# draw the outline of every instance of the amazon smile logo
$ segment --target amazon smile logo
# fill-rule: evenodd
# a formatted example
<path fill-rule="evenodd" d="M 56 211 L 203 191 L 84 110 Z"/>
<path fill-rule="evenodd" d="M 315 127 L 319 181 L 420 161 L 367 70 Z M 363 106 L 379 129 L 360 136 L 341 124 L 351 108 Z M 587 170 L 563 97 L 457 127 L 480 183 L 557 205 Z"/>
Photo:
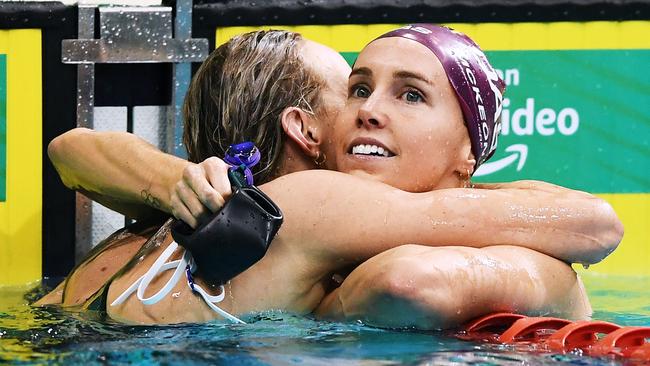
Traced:
<path fill-rule="evenodd" d="M 517 162 L 516 170 L 519 171 L 524 167 L 528 153 L 528 146 L 524 144 L 515 144 L 507 147 L 504 151 L 511 153 L 511 154 L 496 161 L 483 163 L 472 176 L 476 177 L 488 175 L 499 171 Z"/>

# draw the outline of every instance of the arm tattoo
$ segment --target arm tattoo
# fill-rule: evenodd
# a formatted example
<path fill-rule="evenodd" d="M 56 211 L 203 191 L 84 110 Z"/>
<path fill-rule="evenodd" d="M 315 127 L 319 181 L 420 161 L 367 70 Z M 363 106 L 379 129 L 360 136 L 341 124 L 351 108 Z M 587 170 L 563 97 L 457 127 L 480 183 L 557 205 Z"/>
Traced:
<path fill-rule="evenodd" d="M 153 195 L 146 189 L 145 189 L 141 191 L 141 196 L 144 202 L 145 203 L 150 206 L 157 209 L 160 209 L 162 205 L 161 204 L 159 199 Z"/>

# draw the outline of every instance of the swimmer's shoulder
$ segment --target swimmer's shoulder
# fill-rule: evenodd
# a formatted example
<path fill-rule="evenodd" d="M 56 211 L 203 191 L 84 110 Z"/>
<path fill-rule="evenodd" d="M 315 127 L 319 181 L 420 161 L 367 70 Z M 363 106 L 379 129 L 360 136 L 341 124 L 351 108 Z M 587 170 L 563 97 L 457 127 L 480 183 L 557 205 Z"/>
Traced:
<path fill-rule="evenodd" d="M 117 231 L 97 245 L 78 266 L 73 269 L 64 282 L 61 305 L 70 306 L 83 304 L 106 284 L 122 267 L 128 263 L 163 223 L 156 220 L 138 222 Z"/>

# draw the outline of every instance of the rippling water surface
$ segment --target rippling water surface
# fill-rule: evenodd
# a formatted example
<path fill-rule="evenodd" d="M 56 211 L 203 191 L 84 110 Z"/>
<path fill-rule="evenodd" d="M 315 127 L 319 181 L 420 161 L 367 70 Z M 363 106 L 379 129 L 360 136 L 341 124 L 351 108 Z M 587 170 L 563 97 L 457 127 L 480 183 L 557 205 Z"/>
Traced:
<path fill-rule="evenodd" d="M 582 356 L 575 354 L 564 355 L 540 354 L 508 347 L 460 341 L 437 332 L 394 331 L 377 329 L 361 325 L 326 322 L 279 313 L 257 315 L 252 324 L 242 325 L 209 324 L 155 327 L 127 326 L 114 323 L 94 313 L 72 313 L 53 308 L 31 308 L 27 302 L 37 295 L 38 289 L 0 287 L 0 364 L 24 365 L 28 364 L 103 365 L 139 364 L 310 365 L 391 365 L 395 364 L 418 365 L 542 365 L 561 364 L 584 365 L 617 365 L 630 364 L 617 360 Z M 650 278 L 620 277 L 606 277 L 588 275 L 584 277 L 595 311 L 594 318 L 624 325 L 650 325 Z"/>

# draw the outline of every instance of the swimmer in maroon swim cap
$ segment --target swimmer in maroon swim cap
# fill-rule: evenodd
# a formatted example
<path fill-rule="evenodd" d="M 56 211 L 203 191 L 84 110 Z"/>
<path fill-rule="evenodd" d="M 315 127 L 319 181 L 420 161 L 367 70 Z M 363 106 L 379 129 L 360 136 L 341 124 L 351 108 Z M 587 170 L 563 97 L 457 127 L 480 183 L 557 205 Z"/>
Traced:
<path fill-rule="evenodd" d="M 355 63 L 350 77 L 348 101 L 336 124 L 334 141 L 343 141 L 339 147 L 348 154 L 332 151 L 327 154 L 336 157 L 336 170 L 367 176 L 411 192 L 419 192 L 437 189 L 468 186 L 470 177 L 479 165 L 491 157 L 495 150 L 500 129 L 499 119 L 505 85 L 475 42 L 465 35 L 444 27 L 427 24 L 418 24 L 403 27 L 380 36 L 366 46 Z M 381 154 L 366 151 L 366 146 L 375 146 Z"/>
<path fill-rule="evenodd" d="M 387 33 L 377 38 L 400 37 L 415 41 L 429 48 L 440 61 L 457 96 L 463 113 L 472 144 L 472 150 L 476 159 L 476 168 L 489 159 L 495 151 L 500 130 L 500 122 L 499 118 L 502 108 L 502 99 L 505 88 L 505 84 L 495 71 L 478 45 L 466 35 L 445 27 L 428 24 L 413 24 Z"/>

